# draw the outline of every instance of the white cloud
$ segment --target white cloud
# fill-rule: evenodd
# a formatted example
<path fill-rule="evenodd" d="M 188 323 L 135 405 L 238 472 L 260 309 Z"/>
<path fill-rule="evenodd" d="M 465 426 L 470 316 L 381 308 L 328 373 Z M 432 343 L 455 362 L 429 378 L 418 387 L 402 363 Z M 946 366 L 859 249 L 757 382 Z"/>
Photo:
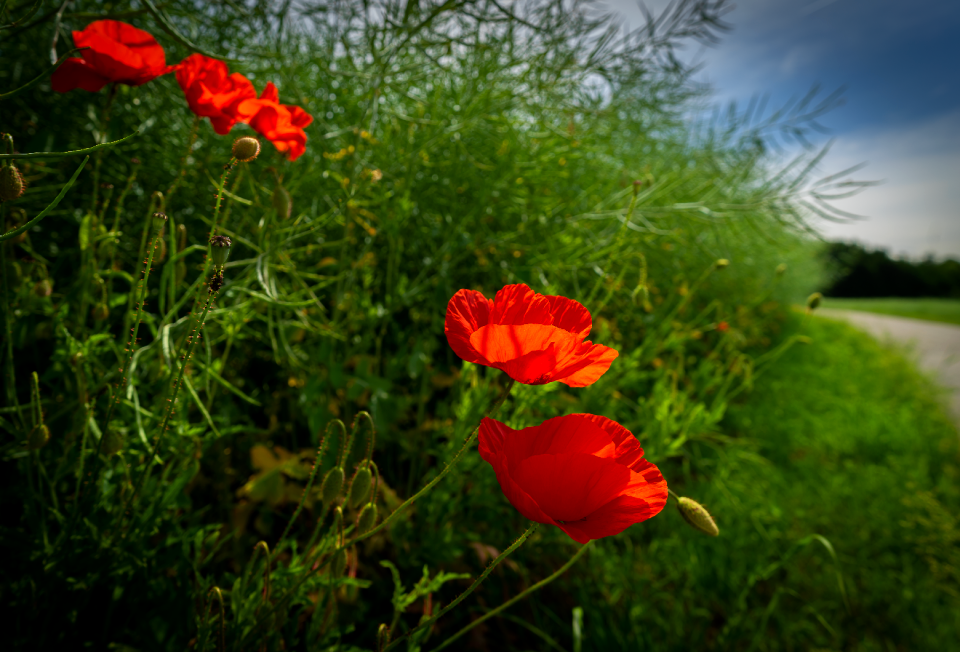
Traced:
<path fill-rule="evenodd" d="M 856 176 L 862 178 L 884 180 L 883 185 L 868 189 L 860 195 L 834 203 L 839 209 L 867 216 L 867 220 L 845 224 L 821 223 L 821 231 L 831 239 L 857 240 L 875 246 L 887 247 L 893 254 L 919 256 L 930 253 L 940 256 L 960 257 L 960 110 L 917 124 L 879 130 L 855 131 L 840 137 L 823 163 L 823 171 L 839 170 L 864 161 L 870 164 Z"/>

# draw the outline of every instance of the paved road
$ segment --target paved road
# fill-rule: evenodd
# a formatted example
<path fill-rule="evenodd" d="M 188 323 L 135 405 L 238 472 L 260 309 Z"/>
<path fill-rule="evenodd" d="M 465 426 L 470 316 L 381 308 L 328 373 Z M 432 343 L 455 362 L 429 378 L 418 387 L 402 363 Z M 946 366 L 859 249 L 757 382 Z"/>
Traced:
<path fill-rule="evenodd" d="M 855 311 L 820 309 L 815 313 L 827 317 L 843 319 L 871 334 L 881 341 L 889 339 L 912 346 L 917 354 L 918 361 L 921 367 L 938 375 L 943 385 L 951 390 L 951 409 L 956 421 L 960 426 L 960 326 L 934 322 Z"/>

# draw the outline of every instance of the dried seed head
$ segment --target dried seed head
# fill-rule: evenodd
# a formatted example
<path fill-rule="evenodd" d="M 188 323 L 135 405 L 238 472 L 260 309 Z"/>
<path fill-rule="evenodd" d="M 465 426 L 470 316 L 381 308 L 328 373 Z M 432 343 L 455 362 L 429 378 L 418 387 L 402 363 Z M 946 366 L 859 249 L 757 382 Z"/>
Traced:
<path fill-rule="evenodd" d="M 36 296 L 43 298 L 51 296 L 52 292 L 52 282 L 48 279 L 43 279 L 38 281 L 34 286 L 33 291 Z"/>
<path fill-rule="evenodd" d="M 815 292 L 808 297 L 806 303 L 807 308 L 808 312 L 812 311 L 819 307 L 823 299 L 823 295 L 819 292 Z"/>
<path fill-rule="evenodd" d="M 282 186 L 278 185 L 275 189 L 272 195 L 272 203 L 275 210 L 277 211 L 278 217 L 282 219 L 289 218 L 292 212 L 292 199 L 290 193 Z"/>
<path fill-rule="evenodd" d="M 7 201 L 11 201 L 17 199 L 23 195 L 26 187 L 26 183 L 17 167 L 13 163 L 8 163 L 0 167 L 0 202 Z"/>
<path fill-rule="evenodd" d="M 93 308 L 91 312 L 92 318 L 96 321 L 101 321 L 106 320 L 109 316 L 110 312 L 108 306 L 104 303 L 100 303 Z"/>
<path fill-rule="evenodd" d="M 232 147 L 232 156 L 241 162 L 248 162 L 254 160 L 258 155 L 260 151 L 260 143 L 255 137 L 246 136 L 236 139 Z"/>
<path fill-rule="evenodd" d="M 32 429 L 27 438 L 27 448 L 31 450 L 37 450 L 43 447 L 49 442 L 50 434 L 48 427 L 44 424 L 39 424 Z"/>
<path fill-rule="evenodd" d="M 697 502 L 685 497 L 678 498 L 678 508 L 684 520 L 694 528 L 710 536 L 718 536 L 719 532 L 718 528 L 714 520 L 707 510 Z"/>
<path fill-rule="evenodd" d="M 333 503 L 339 496 L 343 486 L 344 480 L 344 470 L 340 467 L 334 467 L 327 472 L 321 486 L 321 493 L 322 501 L 326 504 Z"/>
<path fill-rule="evenodd" d="M 375 525 L 377 518 L 377 508 L 375 504 L 371 502 L 366 504 L 359 514 L 357 522 L 357 533 L 362 535 L 371 529 Z"/>
<path fill-rule="evenodd" d="M 214 293 L 218 292 L 223 286 L 225 281 L 222 273 L 215 273 L 210 280 L 210 291 Z"/>
<path fill-rule="evenodd" d="M 350 506 L 356 508 L 367 501 L 371 487 L 372 474 L 368 467 L 364 466 L 357 470 L 351 483 L 349 494 L 348 502 Z"/>

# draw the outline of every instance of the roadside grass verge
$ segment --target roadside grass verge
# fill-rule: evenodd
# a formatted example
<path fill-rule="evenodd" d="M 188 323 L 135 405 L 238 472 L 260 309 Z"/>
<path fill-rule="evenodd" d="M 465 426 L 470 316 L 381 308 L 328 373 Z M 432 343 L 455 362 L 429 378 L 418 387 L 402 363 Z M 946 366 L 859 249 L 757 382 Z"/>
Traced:
<path fill-rule="evenodd" d="M 693 448 L 690 458 L 661 465 L 676 492 L 704 502 L 715 516 L 722 532 L 716 540 L 685 529 L 672 500 L 665 513 L 628 537 L 604 540 L 592 556 L 593 572 L 578 579 L 585 616 L 584 649 L 681 649 L 826 650 L 958 649 L 960 638 L 960 496 L 957 432 L 948 418 L 938 389 L 901 354 L 836 321 L 807 319 L 802 328 L 814 341 L 795 347 L 760 380 L 746 401 L 729 409 L 723 431 L 733 439 L 715 449 Z M 803 318 L 793 314 L 794 327 Z"/>
<path fill-rule="evenodd" d="M 877 299 L 867 298 L 825 298 L 823 304 L 825 308 L 861 311 L 933 321 L 960 325 L 960 299 L 914 298 L 881 298 Z"/>

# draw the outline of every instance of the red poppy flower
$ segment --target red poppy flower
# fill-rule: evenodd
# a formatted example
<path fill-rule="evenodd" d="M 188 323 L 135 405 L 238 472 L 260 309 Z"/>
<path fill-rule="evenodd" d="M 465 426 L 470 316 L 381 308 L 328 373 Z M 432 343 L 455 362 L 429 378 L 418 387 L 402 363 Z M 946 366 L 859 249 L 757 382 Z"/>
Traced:
<path fill-rule="evenodd" d="M 643 450 L 633 435 L 621 425 L 605 417 L 588 414 L 576 414 L 550 419 L 537 426 L 514 430 L 494 419 L 483 418 L 479 432 L 479 450 L 481 457 L 493 467 L 502 490 L 512 505 L 526 517 L 537 522 L 556 525 L 579 543 L 619 533 L 631 525 L 651 518 L 662 510 L 667 500 L 667 485 L 658 468 L 643 457 Z"/>
<path fill-rule="evenodd" d="M 272 142 L 279 151 L 286 152 L 289 160 L 293 161 L 305 152 L 307 137 L 303 129 L 313 122 L 313 117 L 301 108 L 296 106 L 280 104 L 277 87 L 269 81 L 259 98 L 244 100 L 238 107 L 238 112 L 241 116 L 241 120 L 248 123 L 256 131 Z"/>
<path fill-rule="evenodd" d="M 176 77 L 190 108 L 197 116 L 209 118 L 217 134 L 225 135 L 241 119 L 237 111 L 238 105 L 246 99 L 256 99 L 256 92 L 252 83 L 244 76 L 238 73 L 229 74 L 227 65 L 223 62 L 200 54 L 193 54 L 177 66 Z"/>
<path fill-rule="evenodd" d="M 458 356 L 467 361 L 501 369 L 518 382 L 535 385 L 558 381 L 574 387 L 591 385 L 606 371 L 618 354 L 616 350 L 584 340 L 592 328 L 591 315 L 583 305 L 566 297 L 540 295 L 524 284 L 507 285 L 497 293 L 493 301 L 487 299 L 479 292 L 465 289 L 457 292 L 447 305 L 445 332 L 450 346 Z"/>
<path fill-rule="evenodd" d="M 164 50 L 150 34 L 121 21 L 109 20 L 101 20 L 91 23 L 83 31 L 73 31 L 73 39 L 76 47 L 87 47 L 81 53 L 81 58 L 68 58 L 51 76 L 51 85 L 54 91 L 65 92 L 78 88 L 91 92 L 98 92 L 107 84 L 113 82 L 136 86 L 141 85 L 174 69 L 166 65 Z"/>

